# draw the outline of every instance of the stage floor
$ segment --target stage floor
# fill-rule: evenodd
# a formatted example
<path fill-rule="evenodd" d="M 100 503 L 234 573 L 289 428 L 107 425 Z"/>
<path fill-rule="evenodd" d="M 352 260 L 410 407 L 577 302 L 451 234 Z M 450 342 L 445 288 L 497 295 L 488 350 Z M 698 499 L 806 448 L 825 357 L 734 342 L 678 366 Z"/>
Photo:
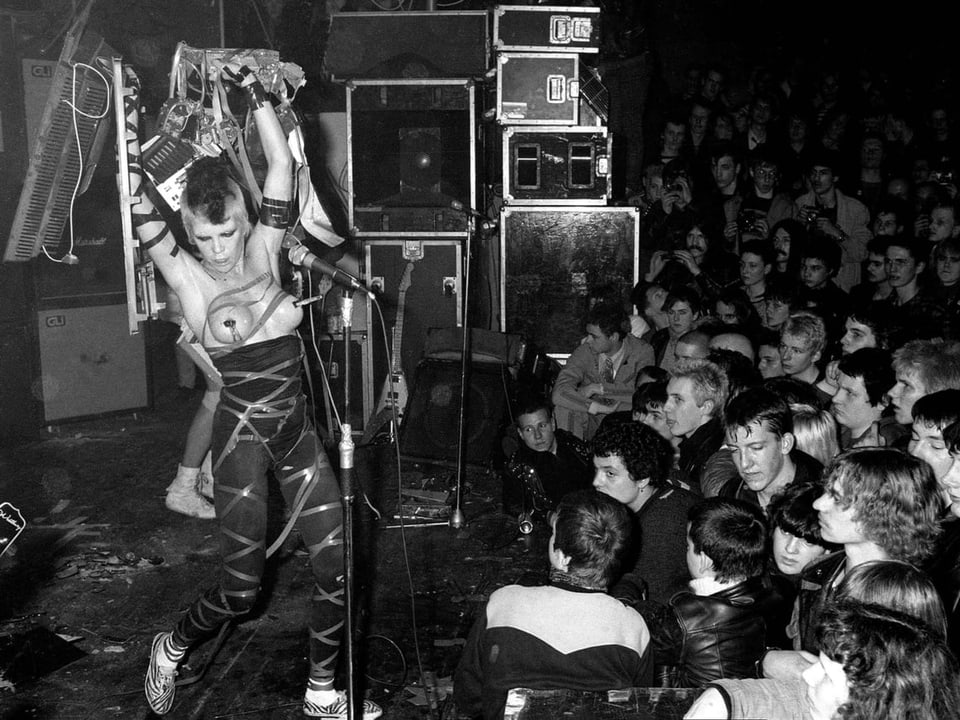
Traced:
<path fill-rule="evenodd" d="M 172 626 L 185 607 L 218 571 L 218 551 L 213 521 L 195 520 L 166 510 L 164 492 L 175 474 L 184 436 L 201 393 L 178 390 L 171 367 L 152 378 L 153 406 L 149 411 L 61 424 L 0 450 L 0 500 L 21 510 L 27 526 L 0 561 L 0 717 L 66 720 L 151 717 L 141 690 L 153 635 Z M 492 468 L 468 466 L 462 472 L 464 527 L 453 530 L 432 500 L 446 495 L 457 483 L 456 467 L 395 460 L 393 445 L 379 444 L 356 448 L 354 477 L 358 491 L 352 509 L 357 539 L 354 545 L 354 596 L 357 602 L 354 675 L 366 694 L 384 707 L 386 718 L 430 718 L 421 678 L 435 678 L 440 710 L 471 622 L 491 591 L 509 582 L 537 583 L 546 578 L 547 527 L 523 537 L 515 519 L 500 512 L 500 480 Z M 179 688 L 170 718 L 297 718 L 307 673 L 305 623 L 312 584 L 303 547 L 293 534 L 272 560 L 259 610 L 232 629 L 199 682 Z M 407 513 L 421 505 L 420 515 L 440 515 L 397 527 L 401 496 Z M 208 659 L 212 641 L 194 653 L 184 674 L 194 673 Z M 283 521 L 281 502 L 273 497 L 271 515 L 274 536 Z"/>

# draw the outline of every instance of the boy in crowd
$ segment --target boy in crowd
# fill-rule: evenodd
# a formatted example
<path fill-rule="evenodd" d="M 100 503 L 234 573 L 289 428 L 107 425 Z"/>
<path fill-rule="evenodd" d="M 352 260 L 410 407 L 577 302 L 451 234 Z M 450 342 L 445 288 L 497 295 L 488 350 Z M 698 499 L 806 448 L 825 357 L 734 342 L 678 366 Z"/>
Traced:
<path fill-rule="evenodd" d="M 601 302 L 593 306 L 586 317 L 587 339 L 574 350 L 556 379 L 552 393 L 557 425 L 587 442 L 593 437 L 604 415 L 621 410 L 629 410 L 639 370 L 645 366 L 654 364 L 653 348 L 645 341 L 630 334 L 628 317 L 620 305 L 610 302 Z"/>
<path fill-rule="evenodd" d="M 590 487 L 592 475 L 589 450 L 586 444 L 570 432 L 557 428 L 551 403 L 540 394 L 520 394 L 515 412 L 517 433 L 521 442 L 504 465 L 503 488 L 503 507 L 508 514 L 544 519 L 553 511 L 561 498 L 571 491 Z"/>
<path fill-rule="evenodd" d="M 743 391 L 729 403 L 725 412 L 726 443 L 733 457 L 739 476 L 728 482 L 719 493 L 726 497 L 734 497 L 766 510 L 774 496 L 792 482 L 818 482 L 823 467 L 817 460 L 796 448 L 793 432 L 793 415 L 789 404 L 783 397 L 764 387 L 755 387 Z"/>
<path fill-rule="evenodd" d="M 684 534 L 687 512 L 699 499 L 696 494 L 669 483 L 672 449 L 666 440 L 644 424 L 633 422 L 615 425 L 598 433 L 593 442 L 594 487 L 624 504 L 635 514 L 640 531 L 639 550 L 635 563 L 611 591 L 612 595 L 627 604 L 636 606 L 645 597 L 658 602 L 666 602 L 673 593 L 683 588 L 689 578 L 684 560 L 685 553 Z"/>
<path fill-rule="evenodd" d="M 767 647 L 767 626 L 783 615 L 783 598 L 764 580 L 768 551 L 768 527 L 762 512 L 751 504 L 735 499 L 714 497 L 703 499 L 688 512 L 686 563 L 692 579 L 688 589 L 673 596 L 665 608 L 647 604 L 641 608 L 650 629 L 654 647 L 655 675 L 659 685 L 671 687 L 698 687 L 717 679 L 755 677 L 757 664 Z"/>

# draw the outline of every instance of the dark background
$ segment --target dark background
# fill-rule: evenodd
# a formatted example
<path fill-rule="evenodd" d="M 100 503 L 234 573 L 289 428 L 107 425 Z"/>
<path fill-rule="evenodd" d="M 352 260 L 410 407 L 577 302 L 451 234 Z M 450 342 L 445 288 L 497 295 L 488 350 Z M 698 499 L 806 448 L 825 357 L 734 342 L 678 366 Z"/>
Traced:
<path fill-rule="evenodd" d="M 602 10 L 604 38 L 600 62 L 648 54 L 653 72 L 647 103 L 639 110 L 649 139 L 667 98 L 679 91 L 684 70 L 692 64 L 719 60 L 726 69 L 732 93 L 745 92 L 751 68 L 763 63 L 776 75 L 797 62 L 809 79 L 823 66 L 838 67 L 852 83 L 862 74 L 883 77 L 919 108 L 928 98 L 953 88 L 956 60 L 945 16 L 899 7 L 895 15 L 873 4 L 819 1 L 789 4 L 749 0 L 608 0 L 596 3 Z M 304 69 L 308 83 L 298 94 L 296 105 L 308 118 L 323 112 L 343 112 L 343 85 L 331 82 L 325 59 L 333 12 L 391 12 L 389 0 L 310 1 L 296 0 L 99 0 L 92 3 L 88 25 L 136 69 L 141 81 L 144 116 L 154 114 L 167 95 L 172 55 L 179 41 L 198 47 L 272 48 Z M 5 379 L 0 408 L 18 411 L 0 413 L 0 430 L 36 429 L 41 422 L 36 403 L 39 359 L 36 344 L 35 314 L 45 297 L 63 292 L 97 294 L 123 289 L 119 271 L 88 260 L 69 268 L 39 258 L 31 262 L 0 264 L 0 371 Z M 75 0 L 0 0 L 0 116 L 3 142 L 0 151 L 0 236 L 6 243 L 30 155 L 25 126 L 21 59 L 57 60 L 65 31 L 86 3 Z M 347 235 L 345 207 L 323 163 L 331 141 L 308 122 L 304 126 L 315 184 L 338 233 Z M 77 219 L 107 217 L 103 224 L 116 225 L 112 136 L 104 150 L 92 190 L 77 200 Z M 501 5 L 521 5 L 534 3 L 445 2 L 429 8 L 424 0 L 405 3 L 405 10 L 478 11 Z M 387 47 L 403 38 L 386 37 L 370 39 Z M 147 332 L 148 356 L 154 341 Z M 442 57 L 426 59 L 442 66 Z"/>

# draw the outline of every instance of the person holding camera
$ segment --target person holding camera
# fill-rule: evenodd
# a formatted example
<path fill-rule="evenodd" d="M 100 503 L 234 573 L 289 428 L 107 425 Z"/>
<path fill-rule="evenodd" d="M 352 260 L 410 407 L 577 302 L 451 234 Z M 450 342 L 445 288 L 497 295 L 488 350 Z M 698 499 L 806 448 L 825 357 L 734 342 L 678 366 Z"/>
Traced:
<path fill-rule="evenodd" d="M 806 225 L 810 234 L 828 238 L 840 246 L 842 259 L 836 282 L 844 291 L 848 291 L 860 281 L 861 263 L 867 257 L 866 246 L 872 235 L 869 228 L 869 211 L 862 202 L 841 192 L 837 187 L 841 165 L 840 156 L 835 152 L 818 148 L 811 158 L 808 168 L 810 191 L 797 198 L 795 202 L 799 217 Z"/>
<path fill-rule="evenodd" d="M 734 195 L 724 203 L 725 217 L 736 217 L 738 241 L 767 238 L 771 229 L 782 220 L 794 218 L 796 214 L 796 209 L 790 194 L 779 190 L 779 163 L 768 143 L 757 147 L 750 155 L 748 163 L 748 175 L 751 181 L 744 195 Z"/>
<path fill-rule="evenodd" d="M 663 188 L 658 202 L 653 203 L 644 216 L 644 220 L 641 225 L 640 260 L 640 268 L 646 279 L 652 279 L 660 270 L 650 273 L 654 256 L 659 252 L 668 253 L 685 247 L 685 236 L 695 216 L 693 206 L 694 191 L 688 162 L 678 159 L 664 165 L 662 176 Z"/>

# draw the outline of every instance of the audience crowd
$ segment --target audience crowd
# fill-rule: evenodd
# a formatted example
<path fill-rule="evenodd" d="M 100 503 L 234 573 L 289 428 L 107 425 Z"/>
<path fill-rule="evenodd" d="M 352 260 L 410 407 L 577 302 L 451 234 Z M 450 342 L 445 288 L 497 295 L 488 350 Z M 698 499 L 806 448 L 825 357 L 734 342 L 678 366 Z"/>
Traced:
<path fill-rule="evenodd" d="M 635 525 L 631 552 L 599 581 L 578 589 L 614 598 L 632 612 L 615 644 L 636 638 L 628 672 L 619 676 L 605 663 L 597 671 L 607 684 L 627 686 L 642 670 L 656 685 L 705 688 L 687 717 L 960 718 L 960 461 L 960 128 L 954 129 L 952 102 L 933 93 L 922 99 L 867 71 L 850 77 L 826 65 L 808 79 L 755 67 L 745 92 L 729 87 L 723 67 L 707 66 L 661 113 L 660 146 L 647 149 L 642 176 L 628 200 L 641 208 L 640 279 L 630 297 L 600 297 L 584 319 L 584 341 L 572 353 L 546 397 L 523 399 L 503 486 L 510 512 L 536 510 L 534 521 L 556 523 L 556 509 L 590 487 L 626 506 Z M 496 675 L 499 692 L 513 686 L 560 688 L 584 686 L 555 671 L 558 647 L 591 648 L 609 631 L 577 619 L 568 629 L 578 642 L 557 641 L 544 652 L 507 615 L 499 590 L 470 638 L 454 692 L 462 707 L 478 709 L 484 671 Z M 526 650 L 522 671 L 489 668 L 518 648 Z M 566 590 L 577 583 L 553 573 L 551 582 Z M 502 646 L 488 640 L 499 623 Z"/>

